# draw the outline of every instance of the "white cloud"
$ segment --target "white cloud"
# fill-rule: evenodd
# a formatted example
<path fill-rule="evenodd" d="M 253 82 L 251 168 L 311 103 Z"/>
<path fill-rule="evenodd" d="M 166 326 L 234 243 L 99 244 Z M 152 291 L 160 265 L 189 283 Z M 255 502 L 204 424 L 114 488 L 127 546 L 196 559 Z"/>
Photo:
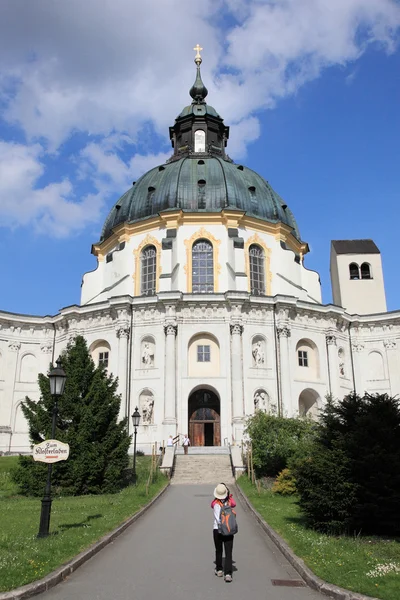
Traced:
<path fill-rule="evenodd" d="M 89 223 L 98 221 L 102 203 L 102 199 L 93 195 L 88 195 L 78 202 L 75 197 L 71 182 L 67 179 L 42 186 L 37 184 L 46 169 L 41 161 L 44 149 L 38 144 L 30 146 L 0 141 L 0 221 L 2 225 L 12 228 L 29 224 L 38 232 L 63 237 L 85 228 Z"/>
<path fill-rule="evenodd" d="M 400 24 L 400 6 L 395 0 L 204 0 L 201 4 L 182 0 L 148 0 L 142 3 L 126 0 L 72 0 L 65 2 L 2 0 L 0 8 L 0 98 L 4 105 L 3 118 L 10 124 L 17 124 L 26 135 L 27 145 L 2 143 L 12 154 L 3 156 L 9 165 L 0 181 L 0 209 L 3 220 L 9 226 L 32 222 L 39 231 L 54 228 L 55 235 L 64 235 L 100 218 L 103 202 L 112 194 L 119 195 L 144 170 L 166 158 L 165 153 L 144 155 L 141 143 L 145 124 L 151 123 L 155 131 L 167 139 L 168 127 L 182 107 L 189 102 L 188 92 L 195 75 L 190 49 L 198 42 L 204 46 L 202 72 L 209 91 L 209 100 L 232 128 L 228 152 L 233 158 L 245 157 L 247 145 L 261 134 L 256 112 L 273 106 L 281 98 L 294 93 L 306 82 L 318 77 L 326 67 L 354 62 L 373 43 L 390 53 L 394 49 Z M 75 197 L 78 193 L 67 178 L 36 188 L 39 178 L 46 174 L 42 156 L 43 150 L 63 152 L 63 145 L 75 131 L 100 136 L 101 142 L 76 149 L 81 177 L 90 179 L 97 189 L 96 193 L 81 200 Z M 128 161 L 122 159 L 125 141 L 139 143 L 140 152 Z M 237 23 L 228 30 L 225 22 Z M 19 215 L 17 205 L 24 207 Z"/>

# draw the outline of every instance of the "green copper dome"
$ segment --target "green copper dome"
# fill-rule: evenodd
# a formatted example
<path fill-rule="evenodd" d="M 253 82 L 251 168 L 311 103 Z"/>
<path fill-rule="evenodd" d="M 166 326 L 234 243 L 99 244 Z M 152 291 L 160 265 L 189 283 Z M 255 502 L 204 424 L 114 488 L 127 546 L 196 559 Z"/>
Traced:
<path fill-rule="evenodd" d="M 115 204 L 107 218 L 101 236 L 101 241 L 105 240 L 116 226 L 125 222 L 129 223 L 155 216 L 162 211 L 181 209 L 185 212 L 219 212 L 227 208 L 240 210 L 251 216 L 274 223 L 283 222 L 293 229 L 293 235 L 300 240 L 300 236 L 297 225 L 292 213 L 282 199 L 262 177 L 250 169 L 217 157 L 197 157 L 191 156 L 162 165 L 151 170 L 142 176 Z"/>
<path fill-rule="evenodd" d="M 116 203 L 107 218 L 102 231 L 101 242 L 110 236 L 114 228 L 122 223 L 130 223 L 150 218 L 163 211 L 179 209 L 186 212 L 219 212 L 227 208 L 240 210 L 251 216 L 273 223 L 282 222 L 292 228 L 293 235 L 300 241 L 299 231 L 293 215 L 284 202 L 261 176 L 250 169 L 233 163 L 225 151 L 229 135 L 229 129 L 214 108 L 204 102 L 208 92 L 201 79 L 200 66 L 202 60 L 199 53 L 200 48 L 197 44 L 195 61 L 197 70 L 195 82 L 189 92 L 193 100 L 192 104 L 184 108 L 170 129 L 170 137 L 174 153 L 167 163 L 151 170 L 142 176 Z"/>

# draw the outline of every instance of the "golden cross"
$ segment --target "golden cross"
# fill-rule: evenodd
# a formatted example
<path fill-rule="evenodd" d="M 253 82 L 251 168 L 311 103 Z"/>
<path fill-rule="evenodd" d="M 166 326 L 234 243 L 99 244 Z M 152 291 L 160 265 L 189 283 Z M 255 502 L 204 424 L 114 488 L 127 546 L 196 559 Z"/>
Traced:
<path fill-rule="evenodd" d="M 200 51 L 204 50 L 203 49 L 198 43 L 194 48 L 192 49 L 198 53 L 196 53 L 195 62 L 200 59 L 200 63 L 202 59 L 201 58 Z"/>

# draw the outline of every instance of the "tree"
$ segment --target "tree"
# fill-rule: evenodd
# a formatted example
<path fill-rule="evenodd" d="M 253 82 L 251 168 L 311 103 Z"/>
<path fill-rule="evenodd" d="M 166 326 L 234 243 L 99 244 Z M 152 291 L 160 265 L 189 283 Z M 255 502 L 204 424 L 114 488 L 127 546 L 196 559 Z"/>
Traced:
<path fill-rule="evenodd" d="M 127 432 L 127 419 L 118 422 L 120 398 L 117 394 L 117 379 L 108 374 L 102 366 L 96 367 L 89 353 L 85 339 L 78 335 L 73 342 L 69 343 L 66 350 L 61 357 L 62 364 L 67 376 L 65 391 L 58 403 L 58 414 L 55 438 L 70 445 L 70 455 L 67 461 L 58 462 L 53 469 L 52 482 L 53 488 L 60 493 L 73 495 L 106 493 L 118 491 L 124 484 L 124 473 L 128 466 L 128 451 L 130 444 L 130 437 Z M 50 393 L 49 380 L 47 376 L 39 374 L 39 383 L 41 397 L 37 403 L 27 397 L 22 406 L 23 413 L 28 422 L 31 442 L 36 444 L 51 437 L 51 424 L 54 401 Z M 47 465 L 33 461 L 32 457 L 20 456 L 18 467 L 14 475 L 22 493 L 28 495 L 41 495 L 44 489 Z"/>
<path fill-rule="evenodd" d="M 286 468 L 290 459 L 298 455 L 302 456 L 310 444 L 314 434 L 315 425 L 310 421 L 302 419 L 291 419 L 269 415 L 261 411 L 257 411 L 254 415 L 248 418 L 246 424 L 246 432 L 251 440 L 254 466 L 258 475 L 277 476 L 279 472 Z"/>
<path fill-rule="evenodd" d="M 362 397 L 353 392 L 339 402 L 328 401 L 321 415 L 321 423 L 310 461 L 296 464 L 294 468 L 300 500 L 300 506 L 313 526 L 324 530 L 349 531 L 396 535 L 400 535 L 400 523 L 398 517 L 398 509 L 400 505 L 400 404 L 398 399 L 390 397 L 386 394 L 366 394 Z"/>

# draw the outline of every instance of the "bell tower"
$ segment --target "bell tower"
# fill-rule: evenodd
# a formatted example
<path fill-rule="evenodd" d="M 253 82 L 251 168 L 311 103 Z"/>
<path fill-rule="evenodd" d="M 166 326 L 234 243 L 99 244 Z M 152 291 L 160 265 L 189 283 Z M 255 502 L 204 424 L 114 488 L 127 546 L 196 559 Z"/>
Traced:
<path fill-rule="evenodd" d="M 330 268 L 333 300 L 334 304 L 344 307 L 348 313 L 360 315 L 387 312 L 381 256 L 379 249 L 371 239 L 362 239 L 360 240 L 332 240 L 331 245 Z"/>

